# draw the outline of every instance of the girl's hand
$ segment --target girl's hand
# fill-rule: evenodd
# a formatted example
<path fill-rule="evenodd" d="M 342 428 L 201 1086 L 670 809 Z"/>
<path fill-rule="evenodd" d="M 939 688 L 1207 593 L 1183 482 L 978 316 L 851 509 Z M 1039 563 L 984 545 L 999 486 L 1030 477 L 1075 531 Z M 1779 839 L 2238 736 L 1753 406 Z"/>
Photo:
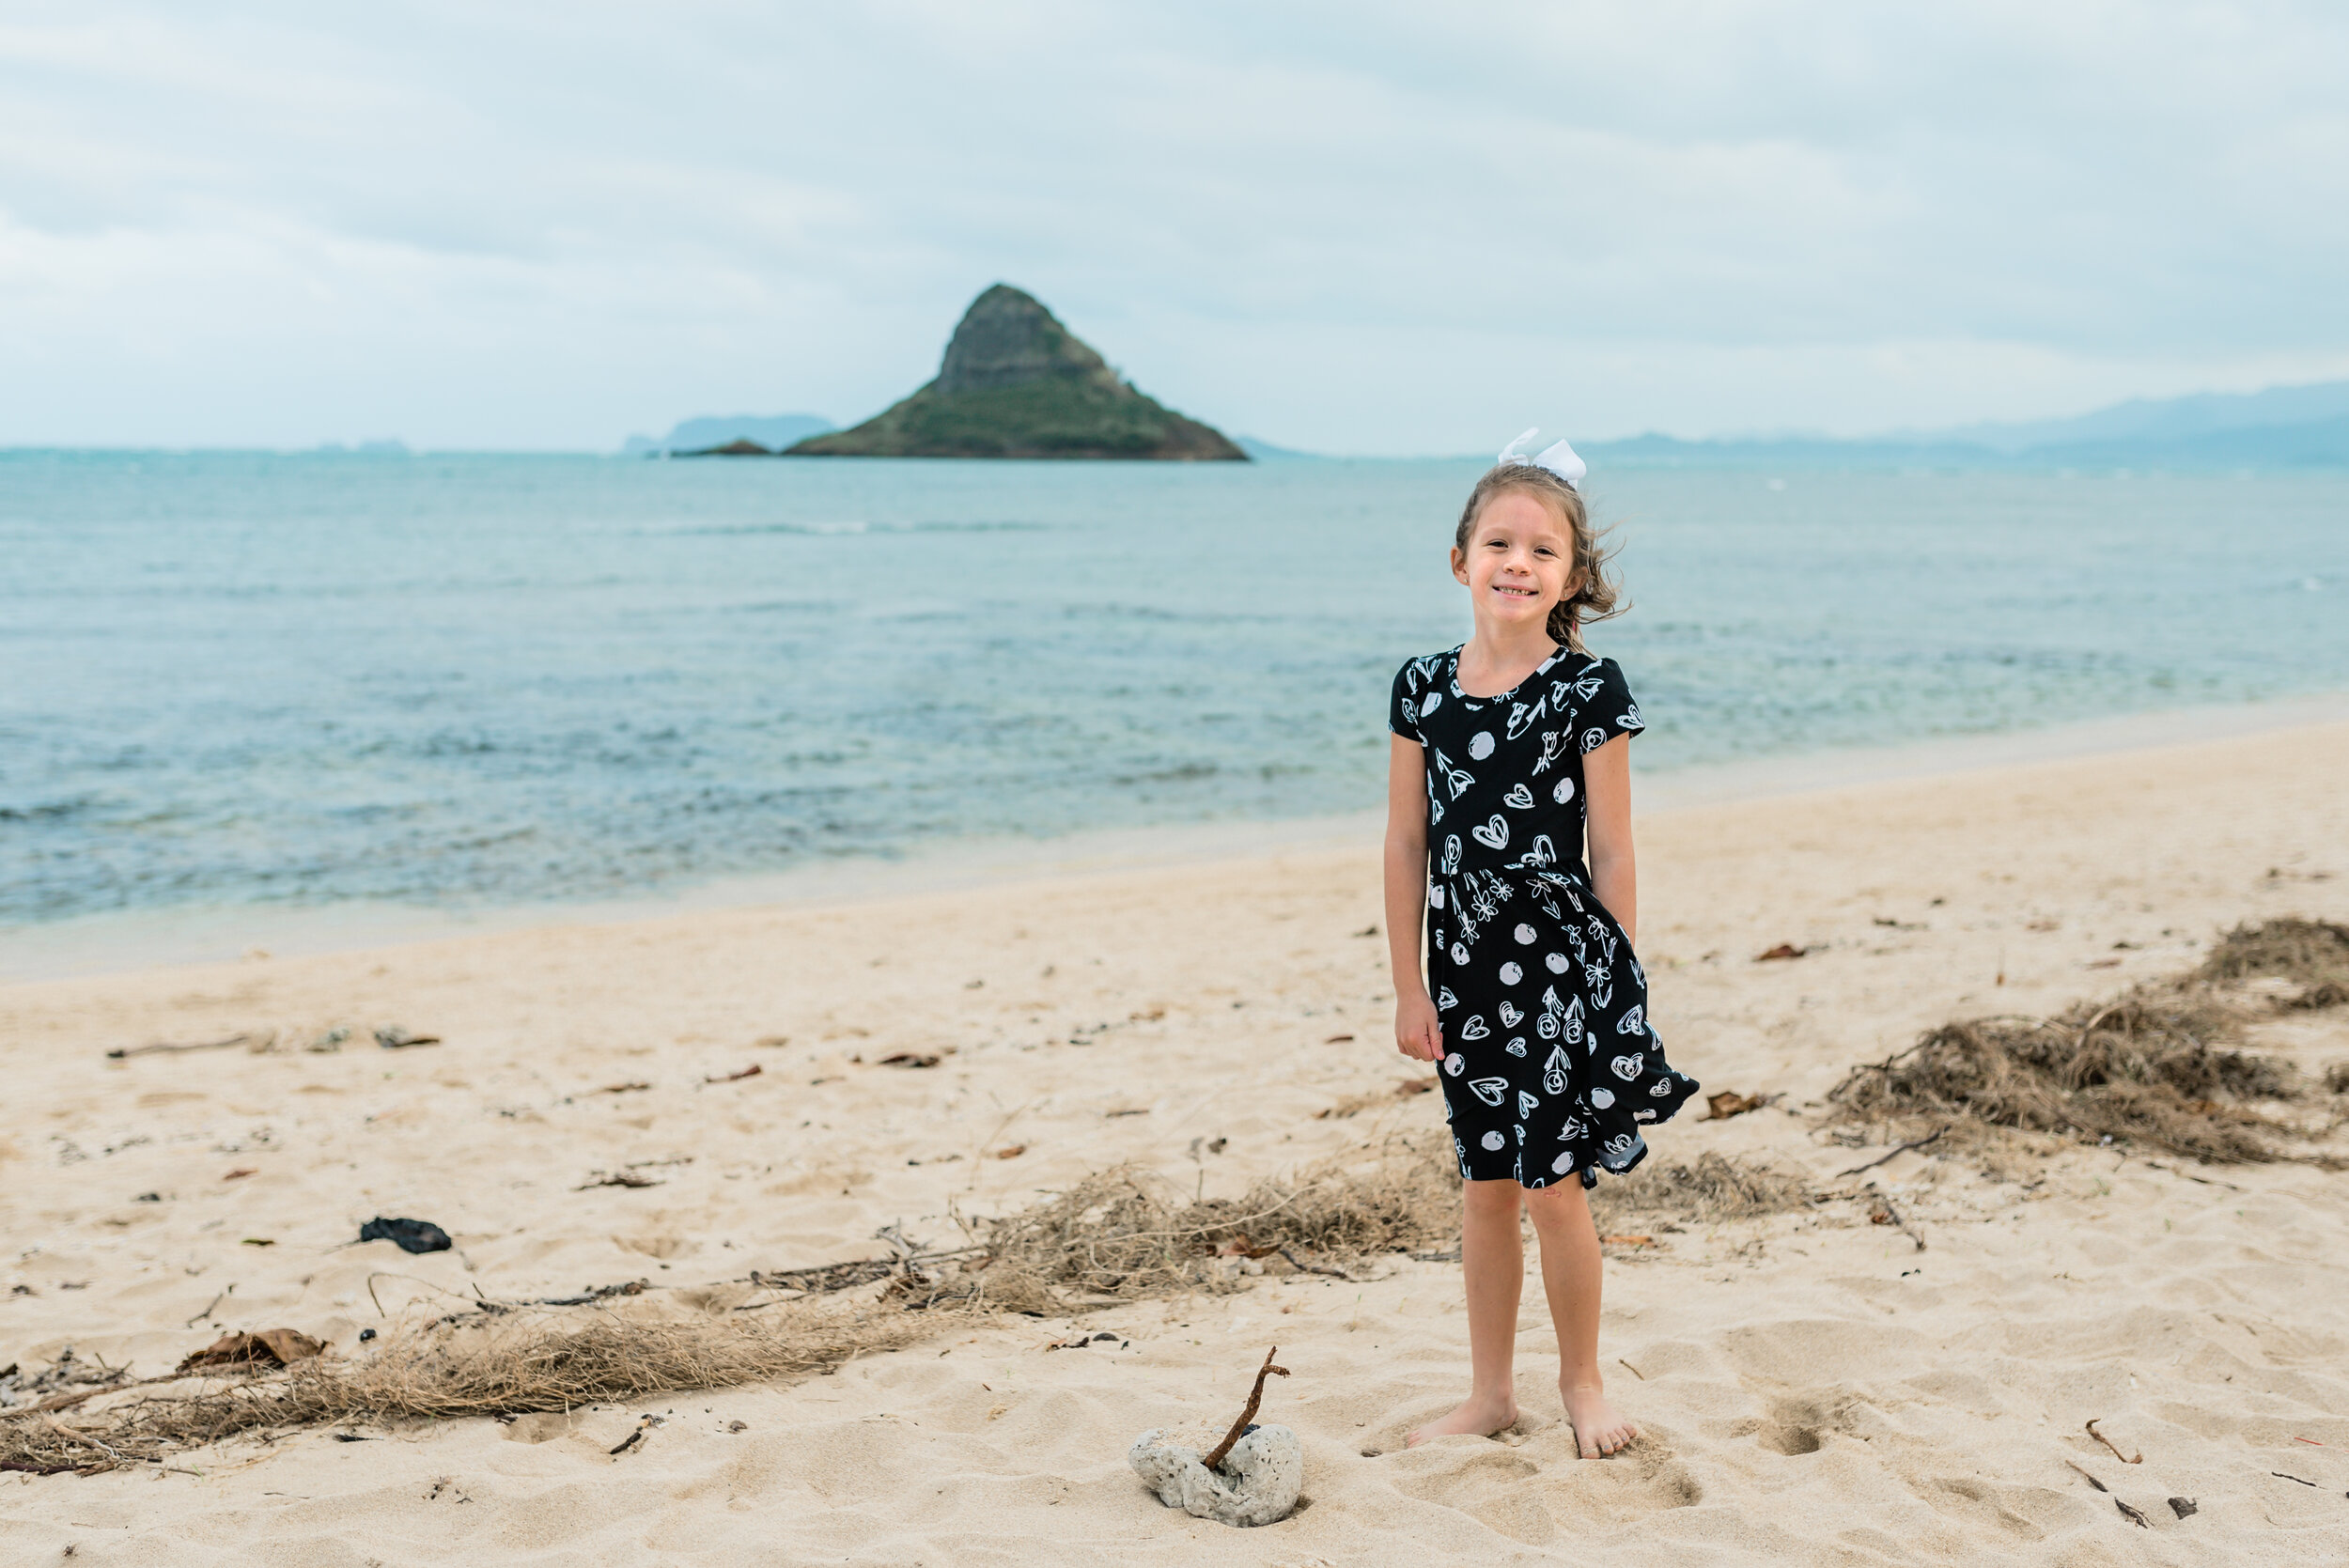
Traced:
<path fill-rule="evenodd" d="M 1407 1057 L 1426 1062 L 1439 1062 L 1444 1054 L 1439 1022 L 1435 1005 L 1424 993 L 1398 1000 L 1395 1028 L 1398 1050 Z"/>

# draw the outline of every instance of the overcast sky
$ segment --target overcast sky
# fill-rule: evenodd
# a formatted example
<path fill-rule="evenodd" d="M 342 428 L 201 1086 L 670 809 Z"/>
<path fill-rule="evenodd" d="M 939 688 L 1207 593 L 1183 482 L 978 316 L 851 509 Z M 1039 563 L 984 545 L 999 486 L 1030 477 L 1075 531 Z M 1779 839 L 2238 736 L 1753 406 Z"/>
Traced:
<path fill-rule="evenodd" d="M 2122 397 L 2349 377 L 2349 6 L 2021 0 L 1470 5 L 697 4 L 10 4 L 0 26 L 0 443 L 301 445 L 385 436 L 427 446 L 605 449 L 693 413 L 811 411 L 851 423 L 925 381 L 968 300 L 999 278 L 1034 291 L 1148 393 L 1229 431 L 1328 452 L 1488 451 L 1527 424 L 1579 437 L 1891 427 L 2077 411 Z"/>

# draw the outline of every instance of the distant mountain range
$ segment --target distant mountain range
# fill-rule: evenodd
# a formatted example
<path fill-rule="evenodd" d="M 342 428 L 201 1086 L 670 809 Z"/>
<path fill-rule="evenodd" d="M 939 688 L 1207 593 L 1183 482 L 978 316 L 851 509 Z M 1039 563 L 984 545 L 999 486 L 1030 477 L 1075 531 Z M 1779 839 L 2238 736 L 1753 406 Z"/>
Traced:
<path fill-rule="evenodd" d="M 2349 468 L 2349 380 L 2239 394 L 2201 394 L 2163 400 L 2136 399 L 2072 418 L 1998 424 L 1849 439 L 1793 436 L 1690 441 L 1658 435 L 1586 444 L 1582 449 L 1589 458 L 1641 467 L 1750 467 L 1760 465 L 1893 469 L 1909 467 L 2204 471 Z"/>
<path fill-rule="evenodd" d="M 632 434 L 623 444 L 622 456 L 640 456 L 704 450 L 747 440 L 770 450 L 780 450 L 806 438 L 833 430 L 837 427 L 823 417 L 804 413 L 772 415 L 702 416 L 684 420 L 661 439 Z"/>

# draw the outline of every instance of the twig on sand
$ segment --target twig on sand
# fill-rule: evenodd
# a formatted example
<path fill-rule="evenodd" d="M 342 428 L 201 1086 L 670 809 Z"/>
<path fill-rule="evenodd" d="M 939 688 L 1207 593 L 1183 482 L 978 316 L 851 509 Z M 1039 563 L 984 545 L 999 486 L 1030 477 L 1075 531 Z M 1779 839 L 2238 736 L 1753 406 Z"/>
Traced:
<path fill-rule="evenodd" d="M 2123 1462 L 2133 1465 L 2140 1464 L 2144 1461 L 2141 1452 L 2134 1458 L 2126 1455 L 2108 1437 L 2096 1429 L 2098 1418 L 2086 1421 L 2086 1431 Z"/>
<path fill-rule="evenodd" d="M 1212 1472 L 1221 1462 L 1243 1435 L 1258 1411 L 1266 1377 L 1269 1374 L 1291 1375 L 1288 1370 L 1273 1364 L 1273 1358 L 1277 1353 L 1277 1345 L 1269 1349 L 1264 1364 L 1256 1375 L 1253 1388 L 1244 1409 L 1220 1444 L 1201 1460 L 1203 1467 Z"/>
<path fill-rule="evenodd" d="M 1619 1358 L 1619 1364 L 1633 1373 L 1636 1378 L 1641 1381 L 1645 1381 L 1644 1375 L 1640 1370 L 1626 1359 Z"/>
<path fill-rule="evenodd" d="M 156 1043 L 135 1047 L 111 1048 L 105 1054 L 108 1060 L 123 1060 L 149 1054 L 172 1054 L 222 1049 L 247 1044 L 254 1037 L 248 1033 L 241 1033 L 216 1041 L 186 1044 Z"/>
<path fill-rule="evenodd" d="M 1277 1251 L 1294 1266 L 1300 1271 L 1328 1276 L 1351 1281 L 1351 1276 L 1342 1269 L 1313 1265 L 1300 1261 L 1288 1247 L 1279 1247 Z"/>
<path fill-rule="evenodd" d="M 2142 1512 L 2133 1507 L 2114 1495 L 2103 1482 L 2082 1467 L 2067 1459 L 2065 1463 L 2087 1480 L 2095 1490 L 2110 1497 L 2121 1514 L 2140 1528 L 2151 1529 L 2150 1523 Z"/>
<path fill-rule="evenodd" d="M 2318 1483 L 2283 1472 L 2270 1472 L 2272 1476 L 2292 1481 L 2303 1485 L 2320 1489 Z"/>
<path fill-rule="evenodd" d="M 1901 1154 L 1922 1148 L 1936 1141 L 1951 1129 L 1947 1125 L 1925 1137 L 1901 1144 L 1877 1158 L 1838 1173 L 1839 1177 L 1859 1174 L 1887 1163 Z"/>
<path fill-rule="evenodd" d="M 1874 1198 L 1874 1207 L 1870 1216 L 1872 1222 L 1891 1225 L 1912 1240 L 1918 1251 L 1926 1250 L 1926 1244 L 1922 1236 L 1912 1228 L 1887 1196 L 1878 1191 Z"/>

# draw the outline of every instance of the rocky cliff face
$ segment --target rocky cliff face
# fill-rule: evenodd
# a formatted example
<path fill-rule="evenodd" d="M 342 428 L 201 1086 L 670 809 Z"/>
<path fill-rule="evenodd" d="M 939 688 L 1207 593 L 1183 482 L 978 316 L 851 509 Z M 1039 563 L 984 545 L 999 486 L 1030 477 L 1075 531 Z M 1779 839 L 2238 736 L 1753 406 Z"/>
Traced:
<path fill-rule="evenodd" d="M 1245 453 L 1218 431 L 1161 406 L 1118 378 L 1097 352 L 1074 335 L 1037 300 L 1019 289 L 999 283 L 975 299 L 948 344 L 937 379 L 882 413 L 851 429 L 811 437 L 786 455 L 1202 460 L 1247 460 Z"/>

